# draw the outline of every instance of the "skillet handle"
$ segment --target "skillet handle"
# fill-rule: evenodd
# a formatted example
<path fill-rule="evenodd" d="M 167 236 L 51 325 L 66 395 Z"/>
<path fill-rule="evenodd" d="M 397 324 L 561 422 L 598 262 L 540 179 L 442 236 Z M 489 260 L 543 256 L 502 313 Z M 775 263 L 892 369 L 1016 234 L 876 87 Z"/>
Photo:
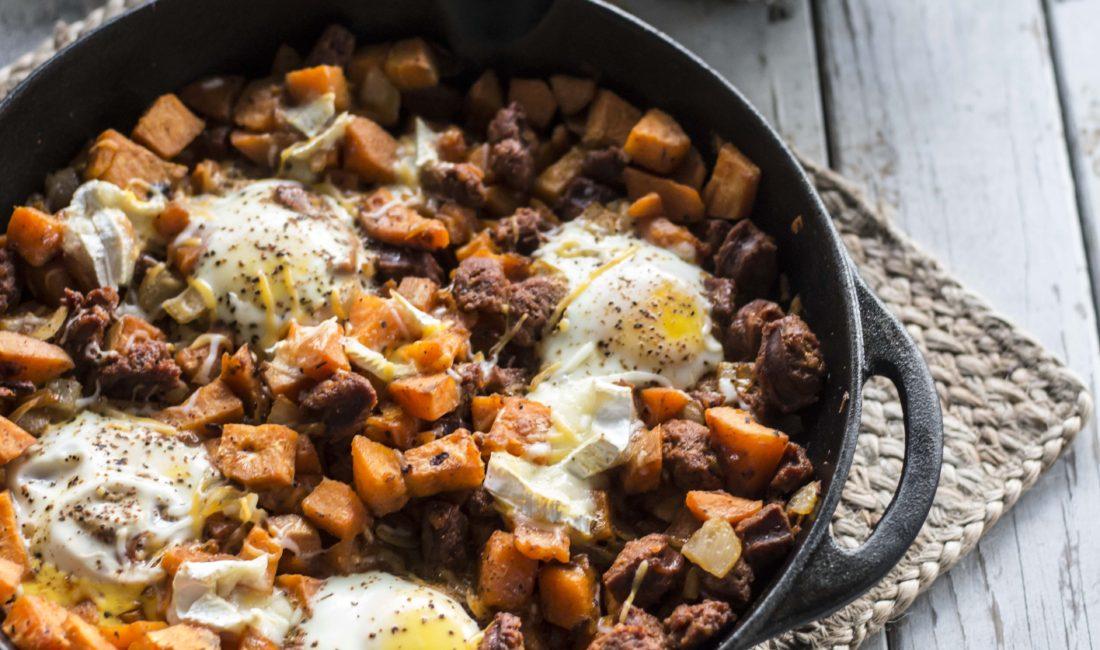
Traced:
<path fill-rule="evenodd" d="M 934 498 L 939 479 L 942 459 L 942 421 L 938 397 L 928 370 L 917 347 L 901 325 L 854 272 L 863 333 L 864 381 L 875 375 L 890 379 L 897 388 L 903 409 L 905 430 L 905 460 L 897 491 L 878 524 L 865 543 L 855 550 L 841 548 L 830 533 L 824 536 L 787 592 L 788 596 L 776 610 L 767 628 L 778 631 L 800 625 L 837 610 L 863 593 L 884 576 L 904 555 L 922 527 Z"/>

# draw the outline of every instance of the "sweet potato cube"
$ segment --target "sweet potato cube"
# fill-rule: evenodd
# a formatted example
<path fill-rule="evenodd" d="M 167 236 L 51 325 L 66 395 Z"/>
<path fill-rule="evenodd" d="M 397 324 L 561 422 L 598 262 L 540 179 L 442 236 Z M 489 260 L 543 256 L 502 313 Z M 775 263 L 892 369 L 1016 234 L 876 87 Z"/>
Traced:
<path fill-rule="evenodd" d="M 689 395 L 681 390 L 669 387 L 651 387 L 640 390 L 640 394 L 644 408 L 645 421 L 648 426 L 655 426 L 661 423 L 679 416 L 683 409 L 691 399 Z"/>
<path fill-rule="evenodd" d="M 623 148 L 624 152 L 630 156 L 631 161 L 659 174 L 667 174 L 675 171 L 684 160 L 691 146 L 690 139 L 673 117 L 658 109 L 650 109 L 632 128 Z"/>
<path fill-rule="evenodd" d="M 559 200 L 569 182 L 580 174 L 586 154 L 584 150 L 578 147 L 574 147 L 540 173 L 536 179 L 533 190 L 534 194 L 542 200 L 555 205 Z"/>
<path fill-rule="evenodd" d="M 318 527 L 343 540 L 351 539 L 364 530 L 370 522 L 370 517 L 363 503 L 350 486 L 342 482 L 324 478 L 321 482 L 301 503 L 303 513 Z"/>
<path fill-rule="evenodd" d="M 391 397 L 412 416 L 420 419 L 433 421 L 454 410 L 459 405 L 460 397 L 458 384 L 450 375 L 441 373 L 432 375 L 421 375 L 394 380 L 388 387 Z"/>
<path fill-rule="evenodd" d="M 63 625 L 66 637 L 72 648 L 83 650 L 114 650 L 115 646 L 109 642 L 96 625 L 82 618 L 74 612 L 68 612 Z"/>
<path fill-rule="evenodd" d="M 407 333 L 402 319 L 391 301 L 372 294 L 363 294 L 357 296 L 349 308 L 348 321 L 348 334 L 367 347 L 377 351 L 385 351 L 406 337 Z"/>
<path fill-rule="evenodd" d="M 666 217 L 674 221 L 696 222 L 703 218 L 704 204 L 697 190 L 667 178 L 654 175 L 629 166 L 623 173 L 623 178 L 627 188 L 628 197 L 632 200 L 637 200 L 651 192 L 660 195 Z"/>
<path fill-rule="evenodd" d="M 382 127 L 366 117 L 356 116 L 347 126 L 344 143 L 344 167 L 369 183 L 388 183 L 393 181 L 395 176 L 394 167 L 396 160 L 396 140 Z"/>
<path fill-rule="evenodd" d="M 762 493 L 774 475 L 787 446 L 788 436 L 782 432 L 765 426 L 755 421 L 748 412 L 730 407 L 715 407 L 705 411 L 705 419 L 711 431 L 712 441 L 725 452 L 727 485 L 733 494 L 752 497 Z"/>
<path fill-rule="evenodd" d="M 395 42 L 388 53 L 384 65 L 385 73 L 399 90 L 406 91 L 428 88 L 437 85 L 439 81 L 439 73 L 430 46 L 422 38 L 413 38 Z"/>
<path fill-rule="evenodd" d="M 703 194 L 706 205 L 706 211 L 709 216 L 733 220 L 741 219 L 747 217 L 752 209 L 761 175 L 761 170 L 732 144 L 726 143 L 720 149 L 710 179 L 707 183 Z"/>
<path fill-rule="evenodd" d="M 241 638 L 238 644 L 237 650 L 281 650 L 281 646 L 266 637 L 255 629 L 250 627 Z"/>
<path fill-rule="evenodd" d="M 36 442 L 36 438 L 8 419 L 0 415 L 0 466 L 4 465 L 21 455 L 24 450 Z"/>
<path fill-rule="evenodd" d="M 368 72 L 372 70 L 381 70 L 384 66 L 390 47 L 390 43 L 377 43 L 363 46 L 354 52 L 346 67 L 349 79 L 355 84 L 362 84 Z"/>
<path fill-rule="evenodd" d="M 627 451 L 627 457 L 620 474 L 620 481 L 625 492 L 629 494 L 637 494 L 652 491 L 660 485 L 663 464 L 662 445 L 662 432 L 660 426 L 641 430 L 631 441 Z"/>
<path fill-rule="evenodd" d="M 58 346 L 18 333 L 0 330 L 0 379 L 11 381 L 29 381 L 37 385 L 45 383 L 56 378 L 74 367 L 73 361 L 65 351 Z"/>
<path fill-rule="evenodd" d="M 366 116 L 385 126 L 396 126 L 400 117 L 401 99 L 400 91 L 393 84 L 381 68 L 371 68 L 365 74 L 358 91 L 358 98 L 362 109 Z"/>
<path fill-rule="evenodd" d="M 590 79 L 582 78 L 559 74 L 550 76 L 550 86 L 559 107 L 564 115 L 572 115 L 581 111 L 592 101 L 596 93 L 596 82 Z"/>
<path fill-rule="evenodd" d="M 419 420 L 405 412 L 402 408 L 394 404 L 383 405 L 380 413 L 368 416 L 365 423 L 364 434 L 372 440 L 399 449 L 404 450 L 413 446 L 415 437 L 419 430 Z"/>
<path fill-rule="evenodd" d="M 248 344 L 243 344 L 234 354 L 223 353 L 221 361 L 221 369 L 219 377 L 234 394 L 243 401 L 250 411 L 254 411 L 263 399 L 263 392 L 261 382 L 258 375 L 254 358 Z"/>
<path fill-rule="evenodd" d="M 530 123 L 538 129 L 544 129 L 549 125 L 557 110 L 557 102 L 547 82 L 540 79 L 529 79 L 515 78 L 510 81 L 508 98 L 509 102 L 517 102 L 523 107 Z"/>
<path fill-rule="evenodd" d="M 405 479 L 410 496 L 423 497 L 450 491 L 475 488 L 482 484 L 485 472 L 480 452 L 470 433 L 463 428 L 453 433 L 405 452 Z"/>
<path fill-rule="evenodd" d="M 529 445 L 545 442 L 551 426 L 551 413 L 550 408 L 538 402 L 519 397 L 510 396 L 503 399 L 502 406 L 489 431 L 481 440 L 482 455 L 486 460 L 493 451 L 504 451 L 515 456 L 524 456 Z"/>
<path fill-rule="evenodd" d="M 295 473 L 295 463 L 298 434 L 290 428 L 276 424 L 266 424 L 257 426 L 241 424 L 227 424 L 224 428 L 215 458 L 215 463 L 225 476 L 252 490 L 263 490 L 292 485 Z"/>
<path fill-rule="evenodd" d="M 480 600 L 486 607 L 515 611 L 527 606 L 534 592 L 539 562 L 520 553 L 515 544 L 514 535 L 497 529 L 492 533 L 481 554 L 477 592 Z"/>
<path fill-rule="evenodd" d="M 231 122 L 233 114 L 233 108 L 246 82 L 245 77 L 235 76 L 215 76 L 202 79 L 186 86 L 181 90 L 179 95 L 183 102 L 198 113 L 212 119 L 225 123 Z"/>
<path fill-rule="evenodd" d="M 230 133 L 230 144 L 249 160 L 257 165 L 270 168 L 275 168 L 278 162 L 281 151 L 292 143 L 292 136 L 283 132 L 269 133 L 256 133 L 239 130 L 235 130 Z"/>
<path fill-rule="evenodd" d="M 498 77 L 491 69 L 483 73 L 471 86 L 465 99 L 465 110 L 472 123 L 482 125 L 487 124 L 503 106 L 503 91 Z"/>
<path fill-rule="evenodd" d="M 163 552 L 160 562 L 160 568 L 164 570 L 169 578 L 173 578 L 183 563 L 188 562 L 205 562 L 234 559 L 234 556 L 223 553 L 215 552 L 215 545 L 209 542 L 202 544 L 195 542 L 191 542 L 170 547 Z"/>
<path fill-rule="evenodd" d="M 219 650 L 221 645 L 219 636 L 211 630 L 187 624 L 178 624 L 156 630 L 149 631 L 130 646 L 129 650 Z"/>
<path fill-rule="evenodd" d="M 59 221 L 52 216 L 35 208 L 22 206 L 14 209 L 7 228 L 7 242 L 30 266 L 39 267 L 52 259 L 61 251 L 63 230 Z"/>
<path fill-rule="evenodd" d="M 2 625 L 3 632 L 14 645 L 22 650 L 63 650 L 72 647 L 65 629 L 65 623 L 70 614 L 58 604 L 39 596 L 31 595 L 23 595 L 12 604 Z"/>
<path fill-rule="evenodd" d="M 313 67 L 291 71 L 285 74 L 286 89 L 289 96 L 298 104 L 304 104 L 330 93 L 334 95 L 334 102 L 335 110 L 339 112 L 347 110 L 350 105 L 350 97 L 347 80 L 341 67 L 329 65 L 320 65 Z"/>
<path fill-rule="evenodd" d="M 627 210 L 627 214 L 633 218 L 638 219 L 645 219 L 663 216 L 664 212 L 663 203 L 659 194 L 655 192 L 651 192 L 640 197 L 631 203 Z"/>
<path fill-rule="evenodd" d="M 358 212 L 358 219 L 367 235 L 376 240 L 396 246 L 416 248 L 426 250 L 437 250 L 447 247 L 450 242 L 449 232 L 442 221 L 422 216 L 414 209 L 400 202 L 395 202 L 392 195 L 388 190 L 381 188 L 368 197 Z"/>
<path fill-rule="evenodd" d="M 146 634 L 153 631 L 161 630 L 169 626 L 166 622 L 160 621 L 141 620 L 122 624 L 103 624 L 100 629 L 107 641 L 120 650 L 126 650 Z"/>
<path fill-rule="evenodd" d="M 568 562 L 570 555 L 570 541 L 564 526 L 538 526 L 525 522 L 521 522 L 516 525 L 514 530 L 515 546 L 526 557 L 539 561 L 551 561 Z"/>
<path fill-rule="evenodd" d="M 112 129 L 102 133 L 90 149 L 84 173 L 85 180 L 103 180 L 124 188 L 132 181 L 137 180 L 152 184 L 172 184 L 186 177 L 188 171 L 187 167 L 165 161 L 148 149 L 134 142 L 120 133 Z"/>
<path fill-rule="evenodd" d="M 676 182 L 689 186 L 698 191 L 702 191 L 704 181 L 706 180 L 707 170 L 706 165 L 700 153 L 695 147 L 691 147 L 686 155 L 684 160 L 680 165 L 669 177 Z"/>
<path fill-rule="evenodd" d="M 201 433 L 210 425 L 222 424 L 240 420 L 244 415 L 244 404 L 220 377 L 198 389 L 181 404 L 161 410 L 154 417 L 182 430 Z"/>
<path fill-rule="evenodd" d="M 471 416 L 474 430 L 480 432 L 488 432 L 492 426 L 498 414 L 503 406 L 504 396 L 499 394 L 494 394 L 485 396 L 475 396 L 471 398 Z"/>
<path fill-rule="evenodd" d="M 0 557 L 0 603 L 6 603 L 12 598 L 21 582 L 25 570 L 24 566 L 5 558 Z"/>
<path fill-rule="evenodd" d="M 570 630 L 585 622 L 594 621 L 599 615 L 597 595 L 597 583 L 594 571 L 582 555 L 582 561 L 565 564 L 551 564 L 543 566 L 539 573 L 538 582 L 541 610 L 544 617 L 555 625 Z"/>
<path fill-rule="evenodd" d="M 205 128 L 204 121 L 192 113 L 176 95 L 170 93 L 160 96 L 139 119 L 132 133 L 133 139 L 166 160 L 173 158 L 185 149 Z"/>
<path fill-rule="evenodd" d="M 244 560 L 251 560 L 265 555 L 268 559 L 267 581 L 273 588 L 276 571 L 284 549 L 266 530 L 259 526 L 255 526 L 249 532 L 238 555 Z"/>
<path fill-rule="evenodd" d="M 278 351 L 277 356 L 282 355 L 291 367 L 298 368 L 306 376 L 316 380 L 324 380 L 340 370 L 350 371 L 350 364 L 344 351 L 342 339 L 344 331 L 335 319 L 330 319 L 313 326 L 299 326 L 296 322 L 292 322 L 287 335 Z"/>
<path fill-rule="evenodd" d="M 323 581 L 309 576 L 296 574 L 283 574 L 276 577 L 276 584 L 281 588 L 301 607 L 308 612 L 311 599 L 323 585 Z"/>
<path fill-rule="evenodd" d="M 163 211 L 154 217 L 154 226 L 158 234 L 164 239 L 170 241 L 186 228 L 190 221 L 190 214 L 178 201 L 170 201 Z"/>
<path fill-rule="evenodd" d="M 255 132 L 263 132 L 276 130 L 279 126 L 278 110 L 285 90 L 283 83 L 272 79 L 260 79 L 249 83 L 243 90 L 239 96 L 233 110 L 233 122 L 242 128 Z"/>
<path fill-rule="evenodd" d="M 437 373 L 446 371 L 452 366 L 456 358 L 460 358 L 466 355 L 469 344 L 468 334 L 455 329 L 447 329 L 404 346 L 397 351 L 404 358 L 414 363 L 419 371 L 423 373 Z"/>
<path fill-rule="evenodd" d="M 400 282 L 396 290 L 400 294 L 413 305 L 423 311 L 430 311 L 435 305 L 436 295 L 440 288 L 436 282 L 429 278 L 410 276 L 405 276 Z"/>
<path fill-rule="evenodd" d="M 759 500 L 752 500 L 734 496 L 722 490 L 715 491 L 689 491 L 685 498 L 685 504 L 689 511 L 700 521 L 705 523 L 708 519 L 721 519 L 734 524 L 760 511 L 763 506 L 763 502 Z"/>
<path fill-rule="evenodd" d="M 409 499 L 408 492 L 402 472 L 403 462 L 399 451 L 361 436 L 356 436 L 352 442 L 352 453 L 353 473 L 356 492 L 374 515 L 383 516 L 401 509 Z"/>
<path fill-rule="evenodd" d="M 589 110 L 582 140 L 585 144 L 593 147 L 613 145 L 623 146 L 636 123 L 641 119 L 642 113 L 634 106 L 610 90 L 599 90 Z"/>

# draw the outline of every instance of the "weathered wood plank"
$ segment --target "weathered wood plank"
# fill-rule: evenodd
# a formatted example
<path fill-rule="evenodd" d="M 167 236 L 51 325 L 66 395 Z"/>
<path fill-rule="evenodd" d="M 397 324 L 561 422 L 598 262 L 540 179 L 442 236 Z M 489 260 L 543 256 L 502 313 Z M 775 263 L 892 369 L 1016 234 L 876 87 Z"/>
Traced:
<path fill-rule="evenodd" d="M 1094 311 L 1042 8 L 1039 0 L 1011 0 L 992 6 L 943 0 L 915 3 L 899 0 L 851 0 L 818 3 L 834 167 L 864 182 L 875 197 L 897 206 L 902 227 L 940 258 L 958 276 L 1034 334 L 1093 384 L 1098 364 Z M 978 549 L 890 630 L 891 647 L 1089 647 L 1095 644 L 1096 592 L 1096 560 L 1082 558 L 1097 533 L 1100 489 L 1095 425 L 1083 432 L 1072 453 L 981 542 Z"/>
<path fill-rule="evenodd" d="M 788 10 L 782 18 L 775 16 L 761 3 L 740 4 L 722 0 L 621 0 L 620 6 L 665 32 L 694 52 L 739 88 L 762 114 L 802 153 L 816 160 L 825 161 L 826 149 L 811 14 L 808 0 L 797 0 L 785 3 Z"/>

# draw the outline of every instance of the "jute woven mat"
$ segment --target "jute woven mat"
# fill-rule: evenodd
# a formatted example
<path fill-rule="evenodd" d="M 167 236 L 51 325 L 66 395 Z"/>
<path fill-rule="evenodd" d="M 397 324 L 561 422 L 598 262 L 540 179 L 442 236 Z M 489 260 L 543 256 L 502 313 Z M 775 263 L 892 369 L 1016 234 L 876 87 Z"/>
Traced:
<path fill-rule="evenodd" d="M 982 536 L 1059 457 L 1088 420 L 1093 401 L 1081 380 L 1031 338 L 994 313 L 984 301 L 964 288 L 860 196 L 859 190 L 834 173 L 806 162 L 806 168 L 818 188 L 861 275 L 905 325 L 923 351 L 937 385 L 943 406 L 945 435 L 943 471 L 937 497 L 926 524 L 903 560 L 875 587 L 847 607 L 828 618 L 770 641 L 766 647 L 855 647 L 906 610 L 916 597 L 971 550 Z M 901 407 L 890 384 L 875 379 L 864 390 L 864 425 L 851 474 L 832 524 L 834 536 L 853 548 L 866 538 L 891 499 L 902 465 L 904 451 Z M 58 24 L 53 38 L 0 72 L 0 97 L 62 46 L 142 0 L 111 0 L 78 23 Z"/>

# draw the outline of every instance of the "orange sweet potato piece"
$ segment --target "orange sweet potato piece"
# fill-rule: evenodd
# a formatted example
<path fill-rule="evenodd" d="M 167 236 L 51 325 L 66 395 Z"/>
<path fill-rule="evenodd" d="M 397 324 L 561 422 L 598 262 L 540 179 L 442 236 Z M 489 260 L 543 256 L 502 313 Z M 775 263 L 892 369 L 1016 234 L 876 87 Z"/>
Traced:
<path fill-rule="evenodd" d="M 640 197 L 631 203 L 627 210 L 627 214 L 636 219 L 642 219 L 659 217 L 664 214 L 664 208 L 660 195 L 655 192 L 651 192 Z"/>
<path fill-rule="evenodd" d="M 597 584 L 595 573 L 584 556 L 580 556 L 579 560 L 568 564 L 551 564 L 543 566 L 539 573 L 538 584 L 541 609 L 544 618 L 557 626 L 567 629 L 572 629 L 583 623 L 593 621 L 599 616 Z"/>
<path fill-rule="evenodd" d="M 248 628 L 238 643 L 237 650 L 280 650 L 281 646 L 275 643 L 253 628 Z"/>
<path fill-rule="evenodd" d="M 527 557 L 539 561 L 551 561 L 568 562 L 570 555 L 570 540 L 563 526 L 542 527 L 525 522 L 516 523 L 513 533 L 517 550 Z"/>
<path fill-rule="evenodd" d="M 453 433 L 405 452 L 405 479 L 409 494 L 417 498 L 455 490 L 472 489 L 481 485 L 485 472 L 480 452 L 470 433 L 463 428 Z"/>
<path fill-rule="evenodd" d="M 357 295 L 349 308 L 348 321 L 348 334 L 367 347 L 377 351 L 385 351 L 408 335 L 403 320 L 391 301 L 372 294 L 364 294 Z"/>
<path fill-rule="evenodd" d="M 396 291 L 417 308 L 423 311 L 430 311 L 435 305 L 436 295 L 440 288 L 436 282 L 430 278 L 407 276 L 400 281 Z"/>
<path fill-rule="evenodd" d="M 706 180 L 707 170 L 705 162 L 699 152 L 695 147 L 691 147 L 686 155 L 684 160 L 680 165 L 669 177 L 676 182 L 689 186 L 698 191 L 702 191 L 704 181 Z"/>
<path fill-rule="evenodd" d="M 599 91 L 589 110 L 582 140 L 585 144 L 593 147 L 613 145 L 623 146 L 636 123 L 641 119 L 642 115 L 638 109 L 611 91 L 604 89 Z"/>
<path fill-rule="evenodd" d="M 377 43 L 363 46 L 354 53 L 346 66 L 349 79 L 356 85 L 362 84 L 369 71 L 382 69 L 391 46 L 387 43 Z"/>
<path fill-rule="evenodd" d="M 734 496 L 722 490 L 715 491 L 689 491 L 685 498 L 685 504 L 688 509 L 699 521 L 704 522 L 710 519 L 723 519 L 734 524 L 760 511 L 763 506 L 763 502 L 759 500 L 752 500 Z"/>
<path fill-rule="evenodd" d="M 20 584 L 25 570 L 24 566 L 5 558 L 0 557 L 0 603 L 6 603 L 13 597 Z"/>
<path fill-rule="evenodd" d="M 549 81 L 551 89 L 563 115 L 572 115 L 581 111 L 592 101 L 596 93 L 596 83 L 590 79 L 582 78 L 559 74 L 551 76 Z"/>
<path fill-rule="evenodd" d="M 304 104 L 330 93 L 334 94 L 334 105 L 337 112 L 345 111 L 350 105 L 350 97 L 347 80 L 341 67 L 329 65 L 318 65 L 318 66 L 290 71 L 285 74 L 285 81 L 287 93 L 297 104 Z"/>
<path fill-rule="evenodd" d="M 498 76 L 491 70 L 487 70 L 472 84 L 465 99 L 465 109 L 466 113 L 474 124 L 485 125 L 490 121 L 498 110 L 503 107 L 503 92 Z"/>
<path fill-rule="evenodd" d="M 479 599 L 486 607 L 509 610 L 518 610 L 526 606 L 533 595 L 537 576 L 538 562 L 524 555 L 516 548 L 514 535 L 497 529 L 492 533 L 481 554 L 477 591 Z"/>
<path fill-rule="evenodd" d="M 290 428 L 277 424 L 266 424 L 257 426 L 241 424 L 225 424 L 215 458 L 215 464 L 227 478 L 238 482 L 252 490 L 263 490 L 292 485 L 295 474 L 295 465 L 298 434 Z"/>
<path fill-rule="evenodd" d="M 515 78 L 510 80 L 508 102 L 517 102 L 523 107 L 530 123 L 538 129 L 544 129 L 549 125 L 557 110 L 557 102 L 547 82 L 540 79 L 531 79 Z"/>
<path fill-rule="evenodd" d="M 658 109 L 650 109 L 632 128 L 622 150 L 629 156 L 632 162 L 659 174 L 668 174 L 676 170 L 684 160 L 691 146 L 690 139 L 673 117 Z"/>
<path fill-rule="evenodd" d="M 129 650 L 219 650 L 221 646 L 219 635 L 208 629 L 187 624 L 179 624 L 152 631 L 146 633 L 130 646 Z"/>
<path fill-rule="evenodd" d="M 0 559 L 5 559 L 25 568 L 28 566 L 28 558 L 26 548 L 23 542 L 16 516 L 10 492 L 6 490 L 0 493 Z"/>
<path fill-rule="evenodd" d="M 365 423 L 364 434 L 370 439 L 398 449 L 405 450 L 413 446 L 415 437 L 419 430 L 419 420 L 405 412 L 402 408 L 394 404 L 389 404 L 382 407 L 380 413 L 368 416 Z"/>
<path fill-rule="evenodd" d="M 668 420 L 678 417 L 691 398 L 687 393 L 678 389 L 669 387 L 651 387 L 640 390 L 640 394 L 644 408 L 645 421 L 648 426 L 654 426 Z"/>
<path fill-rule="evenodd" d="M 493 394 L 485 396 L 475 396 L 471 398 L 471 416 L 474 430 L 480 432 L 488 432 L 493 424 L 504 403 L 504 396 L 499 394 Z"/>
<path fill-rule="evenodd" d="M 427 250 L 438 250 L 446 247 L 450 244 L 449 233 L 443 222 L 422 216 L 412 208 L 399 201 L 395 201 L 393 196 L 388 190 L 381 188 L 368 197 L 358 211 L 358 220 L 367 234 L 373 239 L 401 247 L 409 247 Z"/>
<path fill-rule="evenodd" d="M 0 331 L 0 378 L 10 381 L 29 381 L 37 385 L 45 383 L 72 369 L 74 365 L 68 354 L 61 347 L 22 334 L 6 331 Z"/>
<path fill-rule="evenodd" d="M 352 466 L 356 492 L 374 515 L 383 516 L 401 509 L 409 500 L 408 492 L 402 472 L 403 462 L 399 451 L 361 436 L 356 436 L 352 442 Z"/>
<path fill-rule="evenodd" d="M 244 415 L 244 404 L 225 383 L 219 378 L 199 388 L 186 399 L 182 404 L 161 410 L 154 417 L 180 429 L 200 433 L 204 431 L 208 425 L 222 424 L 240 420 Z"/>
<path fill-rule="evenodd" d="M 112 129 L 103 132 L 90 149 L 84 173 L 85 180 L 99 179 L 126 188 L 131 181 L 138 180 L 153 184 L 172 184 L 184 178 L 188 173 L 187 167 L 165 161 L 148 149 L 134 142 L 117 131 Z"/>
<path fill-rule="evenodd" d="M 311 599 L 323 585 L 323 581 L 309 576 L 296 574 L 283 574 L 276 577 L 276 584 L 285 591 L 300 607 L 308 612 Z"/>
<path fill-rule="evenodd" d="M 370 517 L 363 503 L 352 488 L 343 482 L 323 478 L 321 482 L 301 503 L 302 512 L 318 527 L 343 540 L 349 539 L 362 532 L 370 522 Z"/>
<path fill-rule="evenodd" d="M 749 497 L 761 494 L 772 478 L 787 446 L 788 436 L 782 432 L 765 426 L 755 421 L 748 412 L 730 407 L 718 407 L 705 410 L 705 419 L 711 431 L 712 441 L 722 448 L 726 457 L 726 480 L 731 492 Z"/>
<path fill-rule="evenodd" d="M 313 443 L 308 435 L 299 435 L 295 449 L 295 474 L 319 474 L 323 473 L 323 469 L 319 455 Z"/>
<path fill-rule="evenodd" d="M 122 624 L 105 624 L 100 627 L 101 632 L 109 643 L 120 650 L 126 650 L 139 639 L 149 632 L 161 630 L 169 626 L 166 622 L 160 621 L 141 620 Z"/>
<path fill-rule="evenodd" d="M 166 160 L 173 158 L 185 149 L 205 128 L 204 121 L 192 113 L 176 95 L 170 93 L 158 97 L 139 119 L 132 132 L 133 139 Z"/>
<path fill-rule="evenodd" d="M 435 333 L 430 336 L 408 344 L 399 348 L 398 353 L 401 357 L 414 363 L 419 371 L 423 373 L 437 373 L 446 371 L 452 366 L 456 358 L 462 358 L 467 354 L 469 345 L 469 336 L 463 331 L 458 329 L 450 328 Z"/>
<path fill-rule="evenodd" d="M 366 117 L 356 116 L 348 125 L 346 130 L 343 149 L 344 157 L 344 167 L 369 183 L 388 183 L 393 181 L 395 177 L 394 167 L 396 160 L 397 141 L 380 125 Z"/>
<path fill-rule="evenodd" d="M 154 226 L 158 234 L 166 240 L 171 240 L 186 228 L 190 221 L 190 216 L 187 210 L 177 201 L 170 201 L 164 210 L 154 218 Z"/>
<path fill-rule="evenodd" d="M 580 174 L 586 154 L 584 150 L 578 147 L 574 147 L 540 173 L 536 179 L 533 190 L 535 195 L 542 200 L 555 205 L 564 193 L 565 188 L 571 180 Z"/>
<path fill-rule="evenodd" d="M 35 208 L 22 206 L 14 209 L 7 228 L 7 244 L 12 248 L 31 266 L 40 267 L 52 259 L 61 251 L 63 230 L 59 221 L 52 216 Z"/>
<path fill-rule="evenodd" d="M 714 217 L 735 220 L 747 217 L 752 209 L 761 175 L 761 170 L 732 144 L 726 143 L 720 149 L 711 176 L 703 192 L 707 215 Z"/>
<path fill-rule="evenodd" d="M 270 168 L 275 168 L 278 162 L 281 151 L 292 143 L 293 139 L 289 134 L 280 132 L 270 133 L 255 133 L 239 130 L 235 130 L 230 133 L 230 144 L 249 160 L 257 165 Z"/>
<path fill-rule="evenodd" d="M 220 378 L 229 389 L 244 402 L 250 412 L 254 412 L 264 397 L 261 383 L 257 373 L 255 361 L 250 348 L 246 342 L 234 354 L 222 353 Z"/>
<path fill-rule="evenodd" d="M 350 370 L 350 364 L 344 351 L 342 341 L 343 329 L 333 318 L 314 326 L 299 326 L 296 322 L 292 322 L 286 338 L 283 343 L 291 365 L 300 369 L 306 376 L 316 380 L 323 380 L 340 370 Z"/>
<path fill-rule="evenodd" d="M 653 175 L 630 166 L 623 171 L 623 178 L 627 188 L 628 197 L 633 201 L 653 192 L 660 196 L 666 217 L 674 221 L 686 221 L 693 222 L 702 219 L 704 212 L 704 204 L 698 192 L 693 188 L 669 179 Z"/>
<path fill-rule="evenodd" d="M 551 425 L 551 413 L 550 408 L 538 402 L 519 397 L 510 396 L 503 398 L 502 407 L 496 416 L 488 433 L 483 436 L 480 442 L 483 456 L 487 459 L 493 451 L 503 451 L 516 456 L 522 456 L 529 445 L 544 442 Z"/>
<path fill-rule="evenodd" d="M 3 623 L 2 629 L 7 638 L 21 650 L 64 650 L 72 647 L 65 629 L 65 624 L 69 614 L 65 609 L 50 600 L 34 595 L 24 595 L 16 600 L 11 606 Z"/>
<path fill-rule="evenodd" d="M 395 42 L 387 54 L 384 65 L 385 73 L 397 88 L 402 91 L 422 89 L 437 85 L 439 81 L 439 73 L 430 47 L 422 38 L 413 38 Z"/>
<path fill-rule="evenodd" d="M 24 450 L 36 442 L 36 438 L 8 419 L 0 415 L 0 466 L 4 465 L 22 454 Z"/>
<path fill-rule="evenodd" d="M 660 426 L 641 430 L 631 441 L 627 451 L 627 457 L 620 474 L 620 480 L 625 492 L 629 494 L 637 494 L 655 490 L 660 484 L 663 464 L 662 443 L 662 431 Z"/>
<path fill-rule="evenodd" d="M 197 112 L 207 117 L 227 124 L 232 118 L 234 104 L 237 100 L 246 81 L 244 77 L 234 76 L 216 76 L 202 79 L 186 86 L 180 91 L 179 95 L 183 102 Z"/>
<path fill-rule="evenodd" d="M 165 550 L 160 559 L 160 568 L 164 570 L 169 578 L 173 578 L 181 565 L 186 562 L 205 562 L 234 559 L 232 555 L 216 552 L 214 543 L 210 542 L 203 544 L 192 542 L 169 547 Z"/>
<path fill-rule="evenodd" d="M 432 375 L 421 375 L 402 378 L 394 381 L 388 386 L 389 394 L 408 413 L 414 417 L 425 420 L 433 421 L 454 410 L 460 402 L 460 394 L 457 382 L 448 374 L 440 373 Z"/>
<path fill-rule="evenodd" d="M 249 83 L 240 94 L 233 110 L 233 122 L 242 128 L 255 132 L 275 131 L 279 125 L 278 111 L 285 89 L 284 85 L 277 80 L 269 79 L 260 79 Z"/>
<path fill-rule="evenodd" d="M 642 238 L 656 246 L 670 250 L 683 259 L 690 262 L 695 263 L 702 245 L 700 241 L 688 228 L 674 223 L 663 217 L 637 220 L 637 231 Z"/>
<path fill-rule="evenodd" d="M 265 555 L 268 559 L 268 569 L 266 575 L 267 583 L 273 587 L 277 568 L 283 553 L 283 547 L 263 527 L 255 526 L 249 532 L 238 555 L 244 560 L 251 560 Z"/>
<path fill-rule="evenodd" d="M 73 612 L 69 612 L 66 617 L 63 626 L 67 638 L 72 647 L 81 650 L 114 650 L 115 646 L 111 644 L 95 624 L 85 620 Z"/>

